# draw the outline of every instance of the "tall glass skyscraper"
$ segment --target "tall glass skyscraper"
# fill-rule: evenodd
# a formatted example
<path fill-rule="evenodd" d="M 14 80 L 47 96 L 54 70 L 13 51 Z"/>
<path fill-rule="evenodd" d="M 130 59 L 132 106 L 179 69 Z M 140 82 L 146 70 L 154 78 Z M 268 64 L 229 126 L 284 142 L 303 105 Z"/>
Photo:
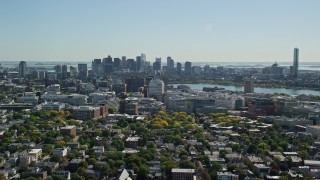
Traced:
<path fill-rule="evenodd" d="M 294 74 L 293 72 L 294 78 L 296 78 L 298 77 L 298 71 L 299 57 L 299 49 L 298 48 L 294 48 L 294 57 L 293 66 L 294 70 L 293 68 Z"/>
<path fill-rule="evenodd" d="M 20 61 L 19 66 L 19 75 L 21 78 L 25 78 L 27 73 L 27 65 L 26 61 Z"/>

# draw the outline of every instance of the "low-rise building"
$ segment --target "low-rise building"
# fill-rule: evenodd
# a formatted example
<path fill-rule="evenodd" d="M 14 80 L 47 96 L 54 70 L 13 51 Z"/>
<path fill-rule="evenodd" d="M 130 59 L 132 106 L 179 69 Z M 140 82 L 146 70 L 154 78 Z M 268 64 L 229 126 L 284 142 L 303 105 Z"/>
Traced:
<path fill-rule="evenodd" d="M 60 111 L 65 108 L 65 104 L 64 103 L 56 102 L 48 102 L 43 104 L 42 105 L 42 110 L 53 110 Z"/>
<path fill-rule="evenodd" d="M 141 146 L 141 138 L 139 137 L 128 137 L 125 142 L 125 146 L 129 148 L 135 148 L 139 146 L 140 144 Z"/>
<path fill-rule="evenodd" d="M 66 127 L 61 127 L 60 129 L 60 133 L 63 135 L 76 136 L 76 129 L 77 131 L 76 126 L 64 126 Z"/>
<path fill-rule="evenodd" d="M 78 168 L 79 163 L 83 162 L 85 160 L 81 159 L 72 159 L 69 164 L 69 169 L 71 173 L 76 172 Z"/>
<path fill-rule="evenodd" d="M 100 107 L 86 106 L 80 106 L 78 107 L 74 107 L 72 111 L 73 111 L 72 113 L 75 118 L 81 120 L 92 120 L 97 119 L 101 117 L 100 114 Z"/>
<path fill-rule="evenodd" d="M 187 169 L 173 168 L 171 171 L 172 176 L 172 180 L 193 180 L 195 175 L 195 169 Z"/>
<path fill-rule="evenodd" d="M 217 172 L 217 180 L 237 180 L 239 179 L 239 175 L 232 174 L 231 172 Z"/>
<path fill-rule="evenodd" d="M 42 149 L 32 149 L 28 152 L 28 156 L 29 156 L 31 161 L 39 162 L 38 161 L 40 158 L 41 160 L 42 150 Z"/>
<path fill-rule="evenodd" d="M 62 148 L 58 148 L 54 149 L 53 153 L 54 155 L 58 155 L 58 156 L 62 157 L 66 156 L 68 152 L 68 148 L 64 147 Z"/>
<path fill-rule="evenodd" d="M 320 125 L 315 125 L 317 126 L 307 126 L 306 128 L 306 132 L 309 133 L 314 137 L 319 137 L 320 135 Z"/>
<path fill-rule="evenodd" d="M 71 175 L 70 171 L 66 171 L 61 170 L 57 171 L 56 171 L 52 173 L 53 178 L 54 177 L 59 177 L 57 176 L 61 177 L 66 180 L 70 180 L 71 179 Z"/>

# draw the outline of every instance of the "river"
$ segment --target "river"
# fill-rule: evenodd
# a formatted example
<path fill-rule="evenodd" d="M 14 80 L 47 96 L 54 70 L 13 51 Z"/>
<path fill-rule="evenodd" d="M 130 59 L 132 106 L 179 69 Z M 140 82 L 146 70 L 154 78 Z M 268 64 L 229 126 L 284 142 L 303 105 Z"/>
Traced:
<path fill-rule="evenodd" d="M 285 88 L 265 88 L 255 87 L 254 90 L 255 93 L 266 93 L 264 94 L 282 93 L 290 95 L 296 95 L 303 94 L 312 95 L 316 95 L 320 96 L 320 91 L 308 90 L 287 89 Z M 243 92 L 244 89 L 243 86 L 224 85 L 212 84 L 182 84 L 188 86 L 192 89 L 201 90 L 204 88 L 202 87 L 215 87 L 224 88 L 225 90 L 234 91 Z M 172 85 L 175 87 L 176 87 L 181 84 L 170 84 L 168 85 Z"/>

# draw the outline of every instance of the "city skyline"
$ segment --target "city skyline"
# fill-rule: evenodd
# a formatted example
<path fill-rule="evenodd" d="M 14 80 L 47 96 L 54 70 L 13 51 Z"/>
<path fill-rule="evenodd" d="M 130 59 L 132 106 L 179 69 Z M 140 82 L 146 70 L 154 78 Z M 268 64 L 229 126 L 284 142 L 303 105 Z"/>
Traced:
<path fill-rule="evenodd" d="M 193 2 L 177 1 L 173 2 L 169 1 L 153 2 L 146 1 L 124 2 L 97 1 L 93 2 L 79 1 L 66 1 L 44 2 L 32 0 L 27 2 L 19 1 L 13 1 L 1 2 L 0 11 L 0 20 L 2 24 L 0 31 L 0 61 L 18 61 L 22 60 L 31 61 L 90 61 L 96 58 L 102 58 L 110 54 L 114 57 L 119 57 L 123 55 L 134 58 L 142 52 L 146 54 L 147 60 L 153 62 L 156 56 L 164 58 L 171 56 L 177 62 L 191 61 L 196 62 L 284 62 L 292 61 L 292 48 L 297 47 L 302 50 L 299 58 L 301 62 L 314 62 L 319 61 L 320 57 L 318 50 L 320 39 L 320 25 L 316 23 L 320 15 L 319 9 L 320 1 L 310 0 L 306 2 L 285 0 L 280 2 L 276 1 L 261 2 L 247 1 L 233 1 L 225 2 L 211 1 Z"/>

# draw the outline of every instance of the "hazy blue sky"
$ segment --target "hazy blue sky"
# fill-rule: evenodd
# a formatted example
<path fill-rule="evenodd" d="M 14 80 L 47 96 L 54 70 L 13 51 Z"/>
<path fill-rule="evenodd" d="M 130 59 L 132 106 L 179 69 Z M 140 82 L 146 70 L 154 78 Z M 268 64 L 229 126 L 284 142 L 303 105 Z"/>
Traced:
<path fill-rule="evenodd" d="M 97 58 L 101 58 L 110 54 L 114 57 L 125 55 L 132 58 L 143 52 L 147 55 L 147 60 L 153 61 L 156 56 L 164 58 L 169 55 L 178 61 L 190 60 L 195 61 L 256 61 L 291 61 L 293 57 L 293 47 L 299 47 L 301 61 L 320 61 L 320 0 L 267 0 L 263 1 L 253 0 L 155 0 L 67 0 L 2 0 L 0 4 L 0 61 L 7 60 L 50 60 L 87 61 Z"/>

